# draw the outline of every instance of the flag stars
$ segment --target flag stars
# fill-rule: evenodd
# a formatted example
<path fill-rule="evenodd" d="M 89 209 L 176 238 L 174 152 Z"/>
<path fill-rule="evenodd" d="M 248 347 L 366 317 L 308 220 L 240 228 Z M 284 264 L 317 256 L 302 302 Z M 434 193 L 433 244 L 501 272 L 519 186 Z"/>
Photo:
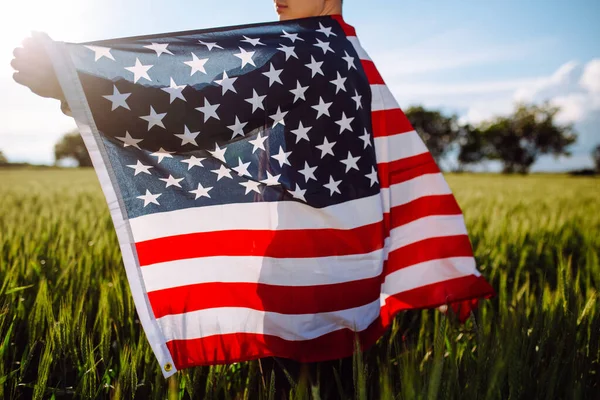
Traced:
<path fill-rule="evenodd" d="M 161 91 L 162 90 L 170 95 L 170 104 L 171 104 L 177 99 L 179 99 L 185 102 L 186 100 L 182 93 L 183 89 L 187 86 L 185 85 L 177 85 L 172 77 L 170 79 L 170 86 L 165 88 L 161 88 Z"/>
<path fill-rule="evenodd" d="M 277 49 L 285 53 L 286 57 L 286 62 L 291 57 L 298 59 L 298 57 L 296 53 L 295 52 L 295 47 L 291 46 L 280 45 L 282 46 Z"/>
<path fill-rule="evenodd" d="M 140 199 L 144 201 L 144 208 L 150 204 L 160 205 L 157 199 L 162 195 L 162 193 L 152 194 L 147 188 L 146 191 L 145 195 L 139 196 L 137 196 L 137 199 Z"/>
<path fill-rule="evenodd" d="M 256 66 L 252 58 L 255 53 L 254 51 L 250 52 L 249 52 L 244 49 L 240 47 L 239 46 L 240 52 L 241 53 L 233 54 L 236 57 L 240 58 L 242 62 L 242 64 L 241 68 L 243 68 L 248 64 L 252 65 L 252 66 L 256 67 Z"/>
<path fill-rule="evenodd" d="M 137 148 L 141 150 L 142 149 L 138 146 L 138 142 L 139 143 L 145 139 L 136 139 L 131 136 L 127 130 L 124 137 L 115 137 L 119 140 L 124 141 L 123 146 L 126 147 L 132 146 Z"/>
<path fill-rule="evenodd" d="M 210 102 L 205 98 L 204 102 L 204 106 L 196 108 L 196 109 L 204 114 L 204 122 L 207 122 L 211 117 L 220 120 L 220 118 L 217 113 L 216 111 L 220 105 L 221 104 L 210 104 Z"/>
<path fill-rule="evenodd" d="M 251 175 L 248 170 L 248 168 L 251 164 L 251 162 L 243 163 L 240 157 L 238 157 L 238 165 L 239 166 L 231 168 L 240 176 L 246 176 L 251 177 Z"/>
<path fill-rule="evenodd" d="M 243 137 L 245 135 L 244 131 L 244 127 L 248 124 L 247 122 L 241 123 L 236 115 L 235 119 L 235 123 L 234 124 L 227 127 L 228 129 L 232 130 L 233 134 L 231 139 L 233 139 L 238 135 Z"/>
<path fill-rule="evenodd" d="M 291 131 L 295 136 L 296 134 L 296 143 L 303 139 L 309 142 L 308 132 L 313 128 L 311 127 L 304 127 L 301 121 L 300 121 L 297 129 Z"/>
<path fill-rule="evenodd" d="M 270 87 L 275 83 L 283 84 L 281 80 L 280 76 L 283 70 L 283 69 L 278 70 L 274 69 L 272 62 L 270 65 L 270 70 L 266 72 L 263 73 L 263 75 L 268 77 L 269 79 L 269 87 Z"/>
<path fill-rule="evenodd" d="M 111 111 L 113 111 L 120 107 L 130 110 L 130 106 L 126 103 L 126 99 L 132 94 L 130 93 L 120 93 L 116 86 L 117 85 L 113 85 L 113 95 L 107 95 L 101 96 L 108 100 L 112 103 Z"/>
<path fill-rule="evenodd" d="M 265 151 L 264 142 L 267 140 L 268 136 L 266 136 L 262 137 L 260 132 L 259 132 L 256 139 L 247 141 L 253 145 L 253 149 L 252 151 L 253 155 L 258 149 Z"/>
<path fill-rule="evenodd" d="M 260 43 L 260 38 L 256 39 L 253 39 L 246 36 L 242 36 L 245 38 L 240 41 L 245 42 L 246 42 L 250 44 L 255 47 L 259 45 L 265 46 L 266 45 L 261 42 Z"/>
<path fill-rule="evenodd" d="M 138 117 L 148 122 L 148 132 L 153 126 L 158 126 L 164 129 L 166 129 L 162 121 L 162 119 L 168 114 L 164 113 L 156 113 L 152 106 L 150 106 L 150 114 L 146 116 L 142 116 Z"/>
<path fill-rule="evenodd" d="M 334 122 L 340 126 L 340 134 L 344 132 L 346 130 L 350 130 L 348 131 L 353 132 L 353 130 L 351 126 L 351 124 L 355 117 L 347 118 L 344 112 L 342 112 L 342 118 L 339 120 Z"/>
<path fill-rule="evenodd" d="M 226 162 L 225 155 L 227 148 L 225 148 L 221 149 L 218 145 L 219 144 L 215 144 L 215 148 L 216 147 L 214 151 L 208 151 L 213 157 L 223 162 L 224 163 Z"/>
<path fill-rule="evenodd" d="M 305 180 L 307 183 L 312 179 L 316 181 L 317 181 L 317 179 L 314 174 L 318 166 L 312 167 L 309 166 L 308 162 L 305 162 L 304 167 L 304 169 L 298 171 L 299 173 L 303 175 Z"/>
<path fill-rule="evenodd" d="M 326 103 L 323 101 L 322 97 L 319 97 L 319 104 L 311 107 L 316 110 L 317 110 L 318 113 L 316 119 L 318 119 L 323 115 L 325 115 L 330 116 L 329 111 L 330 106 L 331 108 L 332 102 Z"/>
<path fill-rule="evenodd" d="M 126 166 L 135 170 L 134 176 L 136 176 L 141 173 L 146 173 L 144 174 L 152 175 L 149 171 L 149 169 L 153 168 L 152 166 L 148 166 L 143 164 L 138 160 L 136 164 L 137 165 L 128 165 Z"/>
<path fill-rule="evenodd" d="M 316 62 L 316 61 L 312 55 L 311 58 L 311 63 L 305 65 L 306 67 L 310 69 L 312 74 L 310 78 L 314 78 L 317 74 L 324 76 L 324 74 L 321 67 L 323 63 L 324 62 Z"/>
<path fill-rule="evenodd" d="M 366 129 L 364 130 L 364 134 L 358 137 L 364 142 L 364 149 L 365 149 L 369 146 L 371 146 L 371 139 L 370 135 Z"/>
<path fill-rule="evenodd" d="M 278 154 L 270 156 L 275 159 L 279 162 L 280 166 L 281 169 L 285 163 L 290 166 L 292 166 L 291 165 L 288 159 L 290 155 L 293 152 L 284 152 L 283 148 L 284 147 L 280 146 Z"/>
<path fill-rule="evenodd" d="M 181 160 L 182 163 L 184 163 L 188 164 L 188 171 L 197 166 L 198 167 L 203 167 L 202 161 L 206 160 L 204 159 L 206 158 L 198 158 L 194 156 L 192 156 L 188 159 Z"/>
<path fill-rule="evenodd" d="M 125 69 L 133 73 L 134 75 L 134 83 L 137 83 L 141 78 L 151 81 L 151 79 L 148 74 L 148 70 L 152 68 L 154 66 L 152 65 L 142 65 L 138 58 L 136 58 L 136 61 L 134 66 L 130 67 L 125 67 Z"/>
<path fill-rule="evenodd" d="M 267 177 L 267 178 L 259 182 L 266 184 L 267 186 L 271 186 L 280 185 L 279 180 L 281 176 L 282 175 L 273 175 L 268 171 L 266 171 Z"/>
<path fill-rule="evenodd" d="M 357 164 L 358 160 L 362 157 L 359 156 L 355 157 L 352 156 L 351 152 L 348 152 L 348 156 L 347 159 L 340 160 L 340 162 L 344 164 L 346 167 L 345 173 L 346 171 L 346 173 L 350 171 L 350 169 L 354 169 L 359 170 L 359 168 Z"/>
<path fill-rule="evenodd" d="M 337 72 L 337 77 L 335 80 L 331 80 L 330 83 L 336 86 L 336 94 L 341 90 L 345 92 L 346 92 L 345 85 L 345 80 L 346 82 L 347 78 L 342 78 L 339 72 Z"/>
<path fill-rule="evenodd" d="M 213 189 L 213 187 L 209 187 L 205 188 L 201 183 L 198 183 L 198 186 L 196 190 L 189 191 L 189 193 L 195 194 L 195 200 L 200 199 L 198 198 L 204 197 L 211 198 L 210 194 L 209 196 L 209 191 Z"/>
<path fill-rule="evenodd" d="M 233 78 L 229 78 L 225 70 L 223 73 L 223 78 L 219 80 L 215 80 L 214 82 L 222 86 L 222 95 L 224 95 L 229 91 L 233 91 L 231 92 L 237 93 L 237 92 L 233 85 L 238 78 L 237 77 Z"/>
<path fill-rule="evenodd" d="M 191 53 L 192 57 L 192 61 L 185 61 L 184 63 L 190 67 L 191 67 L 190 76 L 193 76 L 196 72 L 200 72 L 206 74 L 205 65 L 207 63 L 208 59 L 200 59 L 193 53 Z"/>
<path fill-rule="evenodd" d="M 337 36 L 336 34 L 332 32 L 332 28 L 330 27 L 324 27 L 321 22 L 319 25 L 320 29 L 318 29 L 315 31 L 325 34 L 328 38 L 331 36 Z"/>
<path fill-rule="evenodd" d="M 217 181 L 221 180 L 222 178 L 226 177 L 230 179 L 233 179 L 231 175 L 231 170 L 221 164 L 219 169 L 210 171 L 216 174 L 217 174 Z"/>
<path fill-rule="evenodd" d="M 201 40 L 198 40 L 199 43 L 207 47 L 210 52 L 213 48 L 217 48 L 222 49 L 224 48 L 220 46 L 215 42 L 205 42 Z"/>
<path fill-rule="evenodd" d="M 183 146 L 187 144 L 191 144 L 195 146 L 199 146 L 198 145 L 195 139 L 199 134 L 201 132 L 191 132 L 187 126 L 184 126 L 184 133 L 182 134 L 175 134 L 175 137 L 176 136 L 182 140 L 181 146 Z"/>
<path fill-rule="evenodd" d="M 366 175 L 365 176 L 371 181 L 370 183 L 370 187 L 371 187 L 379 182 L 377 172 L 373 166 L 372 168 L 372 172 Z"/>
<path fill-rule="evenodd" d="M 305 96 L 305 92 L 307 91 L 309 87 L 307 86 L 305 87 L 301 86 L 300 82 L 298 80 L 296 89 L 293 89 L 289 91 L 293 94 L 294 94 L 295 98 L 294 97 L 294 102 L 295 104 L 298 99 L 306 100 Z"/>
<path fill-rule="evenodd" d="M 356 104 L 357 110 L 358 111 L 361 107 L 362 109 L 362 105 L 361 98 L 362 100 L 362 95 L 359 95 L 357 90 L 355 88 L 355 96 L 352 97 L 352 100 L 354 100 Z"/>
<path fill-rule="evenodd" d="M 322 160 L 327 154 L 334 156 L 333 147 L 335 146 L 336 142 L 328 142 L 328 141 L 327 137 L 324 137 L 324 141 L 322 145 L 317 145 L 316 147 L 322 152 L 321 157 Z"/>
<path fill-rule="evenodd" d="M 241 186 L 245 187 L 245 195 L 246 195 L 252 192 L 257 192 L 255 193 L 261 194 L 260 187 L 261 186 L 260 182 L 249 180 L 245 182 L 238 182 Z"/>
<path fill-rule="evenodd" d="M 354 63 L 355 58 L 350 56 L 347 52 L 346 50 L 345 52 L 345 56 L 341 58 L 343 59 L 347 62 L 348 70 L 349 71 L 352 69 L 357 69 Z"/>
<path fill-rule="evenodd" d="M 331 49 L 330 44 L 329 42 L 324 42 L 318 39 L 316 39 L 317 41 L 317 43 L 313 45 L 322 49 L 324 54 L 328 53 L 326 52 L 330 52 L 334 53 L 335 52 Z"/>
<path fill-rule="evenodd" d="M 324 187 L 330 190 L 330 196 L 332 197 L 334 193 L 342 194 L 341 193 L 339 189 L 339 186 L 341 182 L 341 180 L 339 181 L 334 181 L 333 177 L 331 176 L 330 175 L 329 183 L 324 185 Z"/>
<path fill-rule="evenodd" d="M 166 150 L 161 147 L 158 151 L 151 154 L 151 156 L 154 156 L 158 158 L 158 163 L 160 163 L 162 162 L 164 158 L 172 158 L 174 157 L 170 154 L 174 154 L 176 152 L 170 152 Z"/>
<path fill-rule="evenodd" d="M 296 184 L 296 189 L 293 191 L 288 191 L 293 197 L 299 200 L 306 202 L 305 193 L 306 193 L 306 189 L 302 189 L 299 185 Z"/>
<path fill-rule="evenodd" d="M 151 45 L 147 45 L 142 47 L 147 48 L 156 52 L 158 57 L 159 57 L 164 53 L 168 54 L 173 55 L 173 53 L 167 49 L 168 45 L 168 43 L 162 43 L 164 44 L 158 43 L 152 43 Z"/>
<path fill-rule="evenodd" d="M 175 186 L 181 188 L 180 182 L 184 180 L 184 178 L 175 178 L 171 175 L 170 174 L 168 178 L 160 178 L 160 180 L 166 183 L 166 188 L 170 187 L 171 186 Z"/>
<path fill-rule="evenodd" d="M 273 124 L 273 128 L 279 124 L 285 126 L 285 121 L 284 119 L 288 112 L 282 112 L 280 108 L 281 107 L 278 107 L 277 112 L 269 117 L 274 120 Z"/>
<path fill-rule="evenodd" d="M 111 53 L 111 49 L 109 48 L 97 46 L 85 46 L 85 47 L 94 52 L 95 60 L 96 62 L 102 58 L 103 57 L 105 57 L 111 60 L 116 61 Z"/>
<path fill-rule="evenodd" d="M 282 38 L 286 38 L 290 40 L 291 40 L 292 43 L 295 43 L 296 40 L 303 41 L 305 40 L 301 38 L 300 38 L 298 34 L 295 34 L 289 33 L 284 30 L 282 30 L 283 34 L 281 36 Z"/>
<path fill-rule="evenodd" d="M 260 109 L 264 110 L 264 106 L 263 104 L 264 100 L 266 97 L 266 95 L 259 96 L 256 91 L 257 90 L 253 90 L 253 97 L 244 100 L 247 102 L 251 104 L 252 106 L 252 113 L 254 113 L 257 109 L 261 108 Z"/>

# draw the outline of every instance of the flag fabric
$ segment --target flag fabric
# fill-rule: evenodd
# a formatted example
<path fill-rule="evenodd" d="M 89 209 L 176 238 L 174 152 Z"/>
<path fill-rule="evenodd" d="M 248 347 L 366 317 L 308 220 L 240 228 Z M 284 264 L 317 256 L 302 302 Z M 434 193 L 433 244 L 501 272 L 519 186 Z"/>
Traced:
<path fill-rule="evenodd" d="M 139 318 L 165 377 L 183 368 L 276 356 L 308 362 L 351 356 L 356 336 L 366 348 L 377 341 L 399 311 L 460 304 L 467 313 L 478 299 L 491 297 L 495 292 L 478 272 L 460 207 L 429 151 L 398 105 L 352 28 L 339 15 L 296 20 L 70 44 L 44 38 L 70 109 L 80 129 L 108 203 L 121 248 L 125 269 Z"/>

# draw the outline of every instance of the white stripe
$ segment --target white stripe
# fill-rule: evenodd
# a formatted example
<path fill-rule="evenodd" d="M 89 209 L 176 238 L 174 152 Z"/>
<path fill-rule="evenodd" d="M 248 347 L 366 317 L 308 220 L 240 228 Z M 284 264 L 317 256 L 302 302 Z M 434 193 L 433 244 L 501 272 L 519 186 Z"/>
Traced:
<path fill-rule="evenodd" d="M 365 50 L 364 50 L 356 36 L 348 36 L 347 38 L 352 44 L 360 59 L 363 60 L 371 60 L 369 56 Z"/>
<path fill-rule="evenodd" d="M 448 216 L 432 216 L 424 217 L 401 226 L 390 231 L 389 252 L 429 238 L 444 237 L 448 236 L 463 235 L 467 234 L 467 232 L 462 215 L 452 215 Z"/>
<path fill-rule="evenodd" d="M 141 268 L 146 288 L 149 292 L 168 288 L 212 282 L 237 282 L 260 283 L 284 286 L 305 286 L 334 284 L 372 278 L 380 275 L 382 271 L 384 250 L 382 249 L 368 254 L 314 258 L 283 259 L 262 257 L 208 257 L 180 260 L 149 265 Z"/>
<path fill-rule="evenodd" d="M 413 129 L 413 131 L 382 137 L 378 137 L 374 139 L 377 163 L 384 163 L 396 161 L 402 159 L 411 157 L 429 152 L 420 136 Z"/>
<path fill-rule="evenodd" d="M 429 261 L 413 265 L 409 267 L 401 269 L 387 276 L 382 287 L 382 295 L 385 299 L 388 296 L 415 289 L 424 286 L 471 275 L 480 276 L 479 272 L 476 268 L 476 264 L 474 258 L 470 257 L 454 257 Z"/>
<path fill-rule="evenodd" d="M 388 213 L 392 207 L 400 206 L 411 202 L 420 198 L 428 196 L 444 195 L 453 194 L 444 177 L 441 173 L 423 175 L 404 182 L 393 185 L 388 189 L 381 190 L 384 201 L 384 212 Z"/>
<path fill-rule="evenodd" d="M 356 331 L 364 331 L 380 314 L 380 300 L 378 299 L 372 303 L 356 308 L 333 312 L 310 314 L 301 314 L 291 315 L 260 311 L 246 308 L 215 308 L 162 317 L 157 320 L 168 340 L 181 340 L 201 338 L 217 335 L 222 335 L 236 333 L 251 333 L 277 336 L 285 340 L 293 341 L 310 340 L 335 331 L 346 328 Z"/>
<path fill-rule="evenodd" d="M 387 86 L 387 85 L 378 84 L 376 85 L 371 85 L 372 101 L 371 112 L 386 110 L 401 109 L 395 98 Z"/>
<path fill-rule="evenodd" d="M 332 229 L 351 229 L 375 223 L 382 220 L 382 206 L 379 194 L 368 197 L 350 201 L 320 209 L 311 207 L 304 203 L 290 201 L 278 202 L 265 202 L 243 203 L 209 206 L 158 213 L 137 217 L 129 220 L 132 229 L 134 241 L 138 242 L 163 237 L 193 233 L 235 230 Z"/>

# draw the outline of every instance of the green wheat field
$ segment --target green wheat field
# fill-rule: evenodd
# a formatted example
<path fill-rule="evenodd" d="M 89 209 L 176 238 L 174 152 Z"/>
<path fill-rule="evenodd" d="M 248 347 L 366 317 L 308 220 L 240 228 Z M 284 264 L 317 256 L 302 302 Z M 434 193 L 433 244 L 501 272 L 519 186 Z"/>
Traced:
<path fill-rule="evenodd" d="M 349 377 L 335 371 L 333 383 L 303 379 L 293 382 L 286 398 L 301 399 L 347 398 L 352 399 L 600 399 L 600 179 L 558 175 L 508 176 L 447 174 L 447 179 L 463 209 L 480 270 L 497 291 L 498 297 L 484 302 L 466 324 L 459 324 L 452 315 L 445 316 L 436 310 L 415 311 L 399 315 L 391 330 L 374 347 L 353 357 Z M 136 316 L 112 222 L 94 170 L 0 170 L 0 399 L 112 398 L 117 399 L 280 399 L 273 376 L 257 361 L 224 366 L 195 368 L 181 371 L 168 380 L 163 378 Z"/>

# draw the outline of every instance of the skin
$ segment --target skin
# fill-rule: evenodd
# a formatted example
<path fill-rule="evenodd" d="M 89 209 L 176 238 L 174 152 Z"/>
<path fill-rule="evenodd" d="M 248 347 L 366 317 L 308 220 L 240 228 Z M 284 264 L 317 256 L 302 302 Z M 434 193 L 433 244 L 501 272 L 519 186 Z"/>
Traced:
<path fill-rule="evenodd" d="M 342 15 L 342 0 L 275 0 L 275 9 L 279 16 L 280 21 L 302 18 L 329 15 Z"/>

